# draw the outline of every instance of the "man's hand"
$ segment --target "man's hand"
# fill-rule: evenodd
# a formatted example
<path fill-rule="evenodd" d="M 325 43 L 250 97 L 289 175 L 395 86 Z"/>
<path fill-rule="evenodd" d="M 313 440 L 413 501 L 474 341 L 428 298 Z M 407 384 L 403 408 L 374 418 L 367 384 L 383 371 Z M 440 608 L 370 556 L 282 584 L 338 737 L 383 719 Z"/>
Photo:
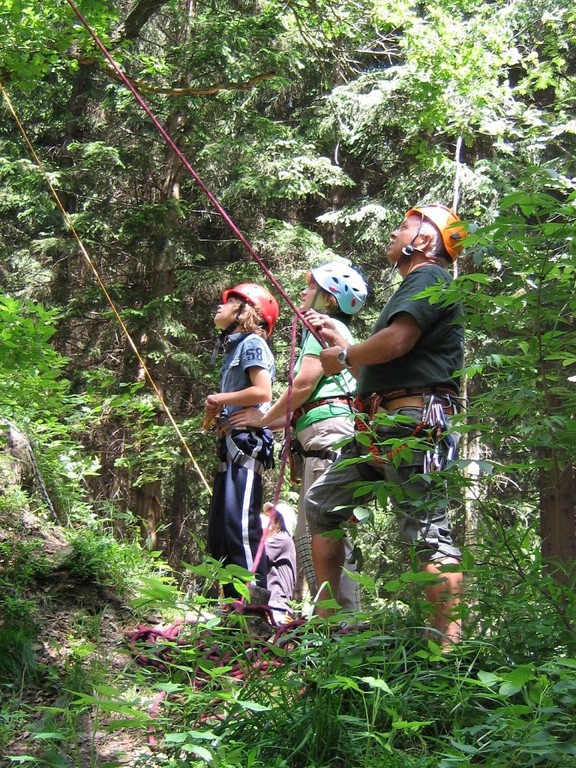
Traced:
<path fill-rule="evenodd" d="M 346 348 L 342 346 L 335 346 L 324 349 L 320 352 L 320 361 L 325 374 L 328 375 L 332 375 L 340 373 L 344 367 L 338 359 L 338 354 Z"/>

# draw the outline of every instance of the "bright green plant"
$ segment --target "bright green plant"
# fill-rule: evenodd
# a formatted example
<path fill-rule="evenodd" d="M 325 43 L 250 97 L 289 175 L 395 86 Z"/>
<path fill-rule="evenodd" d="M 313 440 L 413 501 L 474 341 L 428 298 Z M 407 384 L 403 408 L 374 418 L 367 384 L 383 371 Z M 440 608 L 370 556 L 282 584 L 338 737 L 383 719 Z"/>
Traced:
<path fill-rule="evenodd" d="M 0 296 L 0 382 L 2 390 L 1 404 L 4 416 L 9 417 L 26 412 L 27 419 L 32 420 L 50 414 L 60 414 L 69 390 L 68 382 L 62 375 L 66 360 L 53 349 L 49 342 L 56 331 L 55 327 L 57 315 L 55 311 L 45 310 L 41 305 L 31 302 L 20 302 L 7 296 Z"/>

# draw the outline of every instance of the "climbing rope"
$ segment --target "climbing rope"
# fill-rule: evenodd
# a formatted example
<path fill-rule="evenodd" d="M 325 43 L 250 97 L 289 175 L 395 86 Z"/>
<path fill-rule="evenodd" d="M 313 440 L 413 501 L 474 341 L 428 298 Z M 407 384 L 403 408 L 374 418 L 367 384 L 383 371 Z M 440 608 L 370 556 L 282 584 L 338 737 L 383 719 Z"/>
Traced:
<path fill-rule="evenodd" d="M 456 168 L 454 181 L 453 196 L 452 209 L 456 214 L 460 199 L 460 183 L 462 167 L 461 156 L 463 141 L 463 136 L 459 135 L 456 143 L 455 154 L 455 166 Z M 455 261 L 453 265 L 453 271 L 454 277 L 458 277 L 458 261 Z"/>
<path fill-rule="evenodd" d="M 288 374 L 286 416 L 284 430 L 283 446 L 280 458 L 280 467 L 276 483 L 273 499 L 273 505 L 276 506 L 279 500 L 281 492 L 285 474 L 287 462 L 290 450 L 291 432 L 291 409 L 293 386 L 293 378 L 298 320 L 294 316 L 292 324 L 290 353 Z M 267 525 L 263 531 L 253 563 L 250 569 L 252 573 L 256 572 L 259 564 L 264 552 L 265 543 L 272 520 L 270 518 Z"/>
<path fill-rule="evenodd" d="M 260 257 L 212 192 L 208 188 L 164 127 L 156 117 L 137 89 L 111 55 L 72 0 L 67 0 L 70 7 L 115 72 L 119 79 L 133 95 L 137 103 L 147 115 L 168 146 L 181 162 L 186 170 L 196 182 L 202 191 L 231 230 L 265 274 L 269 281 L 275 288 L 297 317 L 320 342 L 324 346 L 320 335 L 310 324 Z"/>
<path fill-rule="evenodd" d="M 145 667 L 150 667 L 161 672 L 168 672 L 173 664 L 182 665 L 178 657 L 178 649 L 193 644 L 199 660 L 194 664 L 192 679 L 195 688 L 202 689 L 213 680 L 206 668 L 211 667 L 226 668 L 226 678 L 239 683 L 243 682 L 256 672 L 260 675 L 269 676 L 275 668 L 291 663 L 290 650 L 298 639 L 299 630 L 308 620 L 302 619 L 280 626 L 276 625 L 268 606 L 251 606 L 239 605 L 236 610 L 245 615 L 241 618 L 248 624 L 252 619 L 263 619 L 265 625 L 260 627 L 260 633 L 254 626 L 241 640 L 242 652 L 219 643 L 213 630 L 203 627 L 195 621 L 178 621 L 163 629 L 141 625 L 124 636 L 135 662 Z M 154 719 L 158 716 L 161 704 L 169 697 L 166 691 L 160 691 L 155 697 L 149 709 L 150 716 Z M 148 745 L 154 751 L 157 747 L 154 724 L 148 727 Z M 186 627 L 199 629 L 197 636 L 191 639 L 181 636 Z M 213 708 L 223 700 L 217 696 L 209 705 Z M 209 718 L 205 713 L 202 720 Z"/>
<path fill-rule="evenodd" d="M 222 670 L 227 681 L 238 684 L 249 681 L 254 675 L 270 677 L 276 669 L 283 667 L 298 673 L 303 693 L 306 683 L 302 675 L 302 660 L 312 650 L 318 650 L 319 634 L 313 630 L 309 631 L 309 619 L 301 618 L 287 624 L 276 625 L 271 614 L 263 611 L 268 606 L 240 606 L 243 616 L 235 616 L 235 622 L 230 627 L 224 614 L 219 630 L 211 628 L 201 620 L 180 620 L 164 628 L 140 625 L 124 637 L 134 661 L 139 665 L 156 670 L 160 673 L 168 673 L 172 667 L 180 671 L 186 663 L 189 667 L 191 684 L 200 691 L 215 681 L 209 670 L 216 668 Z M 327 642 L 369 629 L 369 625 L 358 623 L 332 625 L 326 638 Z M 214 718 L 222 719 L 222 715 L 214 711 L 220 704 L 225 704 L 229 699 L 216 693 L 209 703 L 210 710 L 199 715 L 198 723 Z M 171 696 L 163 689 L 156 695 L 149 709 L 150 716 L 154 719 L 158 716 L 161 704 Z M 224 634 L 227 640 L 238 639 L 240 647 L 218 641 L 218 633 L 229 627 L 233 632 Z M 148 728 L 148 745 L 154 751 L 157 747 L 155 728 L 152 723 Z M 179 655 L 179 650 L 193 647 L 195 653 L 193 662 Z M 302 647 L 303 653 L 295 654 L 297 647 Z M 257 620 L 264 617 L 264 625 Z"/>
<path fill-rule="evenodd" d="M 456 143 L 455 156 L 455 162 L 456 170 L 455 174 L 453 195 L 452 210 L 456 213 L 458 208 L 460 196 L 460 181 L 462 164 L 461 161 L 461 154 L 463 142 L 463 136 L 459 135 Z"/>
<path fill-rule="evenodd" d="M 49 175 L 41 159 L 36 152 L 23 125 L 17 115 L 9 97 L 0 80 L 0 90 L 5 102 L 15 121 L 33 158 L 44 177 L 68 228 L 76 241 L 84 258 L 94 275 L 97 282 L 138 361 L 147 379 L 154 391 L 162 407 L 181 442 L 186 453 L 208 492 L 211 493 L 211 488 L 201 470 L 167 404 L 147 365 L 122 318 L 99 273 L 76 230 L 70 217 L 65 209 L 57 192 L 50 180 Z"/>

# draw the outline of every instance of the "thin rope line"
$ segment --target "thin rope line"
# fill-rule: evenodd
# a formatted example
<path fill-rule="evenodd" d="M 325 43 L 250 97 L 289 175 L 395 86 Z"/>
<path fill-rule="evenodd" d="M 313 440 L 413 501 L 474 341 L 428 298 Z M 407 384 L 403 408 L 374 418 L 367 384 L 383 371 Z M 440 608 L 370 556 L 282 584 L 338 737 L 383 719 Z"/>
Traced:
<path fill-rule="evenodd" d="M 457 213 L 460 195 L 460 185 L 461 169 L 462 165 L 461 160 L 461 152 L 463 141 L 463 136 L 459 135 L 457 139 L 455 153 L 455 159 L 456 169 L 454 183 L 452 210 Z"/>
<path fill-rule="evenodd" d="M 290 354 L 288 372 L 287 388 L 286 411 L 284 430 L 284 447 L 281 459 L 281 463 L 274 496 L 274 505 L 278 502 L 280 495 L 287 463 L 287 459 L 290 449 L 291 435 L 292 402 L 295 360 L 295 353 L 297 341 L 297 336 L 298 322 L 295 316 L 292 323 Z"/>
<path fill-rule="evenodd" d="M 461 153 L 463 141 L 463 136 L 459 135 L 456 143 L 455 158 L 456 169 L 454 183 L 453 200 L 452 209 L 456 214 L 459 203 L 460 197 L 460 182 L 462 165 L 461 160 Z M 453 267 L 453 273 L 454 277 L 457 277 L 459 273 L 458 264 L 456 260 Z"/>
<path fill-rule="evenodd" d="M 167 144 L 180 160 L 186 169 L 235 235 L 246 248 L 252 257 L 264 272 L 269 280 L 289 306 L 292 311 L 319 341 L 324 346 L 322 341 L 317 332 L 309 323 L 272 273 L 237 226 L 233 220 L 214 195 L 208 188 L 164 127 L 158 120 L 137 89 L 111 55 L 72 0 L 67 0 L 69 5 L 98 48 L 110 64 L 123 84 L 129 89 L 138 104 L 146 113 Z"/>
<path fill-rule="evenodd" d="M 92 271 L 101 289 L 147 378 L 170 421 L 194 467 L 209 493 L 211 493 L 211 489 L 174 418 L 160 390 L 151 374 L 145 361 L 132 338 L 117 308 L 79 236 L 54 187 L 50 181 L 47 171 L 45 167 L 30 141 L 23 125 L 19 119 L 1 81 L 0 82 L 0 91 L 34 159 L 45 178 L 47 184 L 68 227 L 76 241 L 81 252 Z"/>

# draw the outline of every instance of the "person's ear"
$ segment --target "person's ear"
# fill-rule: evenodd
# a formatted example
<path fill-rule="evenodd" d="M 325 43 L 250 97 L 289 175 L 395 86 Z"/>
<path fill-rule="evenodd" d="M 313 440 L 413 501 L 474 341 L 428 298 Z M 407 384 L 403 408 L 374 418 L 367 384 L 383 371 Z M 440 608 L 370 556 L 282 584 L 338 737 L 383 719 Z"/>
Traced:
<path fill-rule="evenodd" d="M 419 233 L 419 234 L 414 245 L 415 249 L 424 253 L 428 254 L 432 241 L 432 235 L 424 233 Z"/>
<path fill-rule="evenodd" d="M 335 297 L 330 294 L 326 292 L 324 295 L 324 306 L 326 314 L 331 314 L 335 313 L 338 307 L 337 301 L 336 301 Z"/>

